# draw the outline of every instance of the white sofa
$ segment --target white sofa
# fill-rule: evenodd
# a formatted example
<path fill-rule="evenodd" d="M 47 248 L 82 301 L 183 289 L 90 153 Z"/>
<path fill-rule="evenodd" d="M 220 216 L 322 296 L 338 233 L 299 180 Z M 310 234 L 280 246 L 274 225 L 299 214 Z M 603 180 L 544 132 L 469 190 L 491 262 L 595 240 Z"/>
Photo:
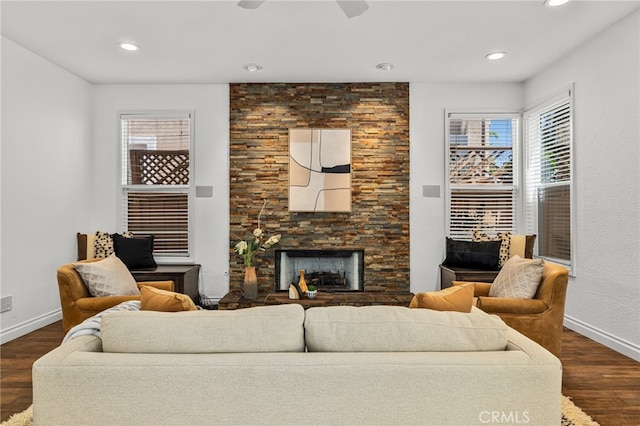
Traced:
<path fill-rule="evenodd" d="M 83 335 L 64 344 L 38 360 L 33 367 L 34 421 L 36 425 L 212 425 L 241 424 L 312 425 L 454 425 L 511 424 L 559 425 L 561 416 L 561 364 L 557 358 L 540 346 L 504 324 L 500 319 L 475 309 L 469 314 L 389 306 L 309 308 L 306 312 L 297 304 L 235 310 L 168 313 L 143 311 L 109 313 L 102 318 L 101 338 Z"/>

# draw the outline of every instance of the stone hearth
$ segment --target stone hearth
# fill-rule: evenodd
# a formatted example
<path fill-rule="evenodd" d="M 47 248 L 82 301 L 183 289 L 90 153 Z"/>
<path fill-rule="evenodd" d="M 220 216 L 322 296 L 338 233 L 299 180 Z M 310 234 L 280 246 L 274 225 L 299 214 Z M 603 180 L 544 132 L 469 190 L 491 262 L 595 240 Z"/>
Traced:
<path fill-rule="evenodd" d="M 292 300 L 288 299 L 288 293 L 284 292 L 261 292 L 255 300 L 249 300 L 242 298 L 243 294 L 238 292 L 226 294 L 219 302 L 218 309 L 223 310 L 233 310 L 259 306 L 276 305 L 290 303 L 297 303 L 306 308 L 318 306 L 360 306 L 381 305 L 408 306 L 414 294 L 408 293 L 371 292 L 367 291 L 365 292 L 356 292 L 324 293 L 324 297 L 319 297 L 311 299 L 304 298 L 299 300 Z"/>

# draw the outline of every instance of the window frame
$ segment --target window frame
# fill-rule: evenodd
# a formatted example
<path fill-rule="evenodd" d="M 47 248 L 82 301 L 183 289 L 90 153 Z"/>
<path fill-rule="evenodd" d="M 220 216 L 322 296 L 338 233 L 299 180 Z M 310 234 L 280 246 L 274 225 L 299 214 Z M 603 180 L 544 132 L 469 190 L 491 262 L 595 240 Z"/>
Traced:
<path fill-rule="evenodd" d="M 529 205 L 535 205 L 534 211 L 538 211 L 538 203 L 528 202 L 527 197 L 530 191 L 531 185 L 527 175 L 530 168 L 529 146 L 531 142 L 529 131 L 529 121 L 532 116 L 539 117 L 542 113 L 550 111 L 555 105 L 566 101 L 569 108 L 569 175 L 569 222 L 570 235 L 569 239 L 570 255 L 568 260 L 539 255 L 539 249 L 540 235 L 536 240 L 534 251 L 534 256 L 568 267 L 571 276 L 575 277 L 576 265 L 576 250 L 577 224 L 576 220 L 577 214 L 576 210 L 575 141 L 575 133 L 574 129 L 575 123 L 574 84 L 572 83 L 540 102 L 526 109 L 523 113 L 522 123 L 523 127 L 523 144 L 526 148 L 523 152 L 523 195 L 522 199 L 523 223 L 527 233 L 538 233 L 539 227 L 538 212 L 535 213 L 535 221 L 531 224 L 528 218 Z M 547 188 L 557 188 L 567 184 L 563 182 L 547 184 Z"/>
<path fill-rule="evenodd" d="M 450 120 L 453 116 L 457 118 L 498 119 L 516 120 L 516 124 L 513 129 L 515 136 L 511 146 L 512 158 L 512 185 L 503 185 L 501 189 L 496 185 L 493 189 L 487 185 L 468 185 L 463 190 L 480 194 L 483 191 L 501 193 L 511 192 L 512 203 L 512 225 L 511 234 L 519 230 L 521 214 L 520 207 L 521 166 L 522 134 L 522 114 L 521 110 L 505 109 L 488 109 L 453 108 L 444 110 L 445 134 L 444 146 L 445 186 L 445 235 L 451 238 L 451 219 L 452 191 L 457 185 L 451 184 L 450 165 L 450 155 L 451 143 Z"/>
<path fill-rule="evenodd" d="M 116 121 L 118 144 L 118 171 L 117 175 L 118 207 L 117 213 L 118 229 L 127 230 L 127 223 L 126 190 L 133 190 L 153 192 L 186 193 L 188 205 L 187 220 L 187 255 L 158 255 L 154 253 L 154 259 L 159 264 L 193 263 L 194 259 L 194 245 L 195 193 L 195 120 L 194 110 L 185 109 L 173 110 L 144 110 L 118 110 L 116 116 Z M 127 118 L 132 119 L 138 118 L 149 119 L 180 119 L 189 118 L 189 185 L 161 185 L 127 184 L 128 162 L 124 154 L 124 142 L 122 138 L 122 121 Z"/>

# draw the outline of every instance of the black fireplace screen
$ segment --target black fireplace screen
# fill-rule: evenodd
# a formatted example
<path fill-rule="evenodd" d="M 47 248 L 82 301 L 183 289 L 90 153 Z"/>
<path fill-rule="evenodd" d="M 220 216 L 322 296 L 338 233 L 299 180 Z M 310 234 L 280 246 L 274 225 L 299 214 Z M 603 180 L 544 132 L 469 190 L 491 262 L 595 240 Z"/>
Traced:
<path fill-rule="evenodd" d="M 348 291 L 364 291 L 364 250 L 344 250 L 275 250 L 275 291 L 286 291 L 291 283 L 295 283 L 299 281 L 300 270 L 304 270 L 306 285 L 314 284 L 319 291 L 329 292 Z"/>

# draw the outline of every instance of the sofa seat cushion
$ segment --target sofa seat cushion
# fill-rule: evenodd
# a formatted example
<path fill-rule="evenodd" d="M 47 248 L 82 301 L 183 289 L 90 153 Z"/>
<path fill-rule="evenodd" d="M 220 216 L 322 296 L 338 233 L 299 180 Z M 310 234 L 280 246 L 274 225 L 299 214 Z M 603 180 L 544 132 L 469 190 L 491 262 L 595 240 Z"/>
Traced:
<path fill-rule="evenodd" d="M 148 311 L 132 312 L 117 312 L 105 315 L 102 320 L 101 335 L 104 352 L 123 353 L 213 353 L 300 352 L 304 351 L 304 310 L 299 304 L 257 307 L 230 311 L 186 311 L 173 313 Z"/>
<path fill-rule="evenodd" d="M 440 311 L 393 306 L 365 306 L 361 307 L 335 306 L 335 307 L 308 308 L 305 319 L 305 336 L 308 352 L 423 352 L 446 351 L 503 351 L 507 343 L 508 326 L 498 317 L 487 314 L 474 307 L 470 313 Z"/>

